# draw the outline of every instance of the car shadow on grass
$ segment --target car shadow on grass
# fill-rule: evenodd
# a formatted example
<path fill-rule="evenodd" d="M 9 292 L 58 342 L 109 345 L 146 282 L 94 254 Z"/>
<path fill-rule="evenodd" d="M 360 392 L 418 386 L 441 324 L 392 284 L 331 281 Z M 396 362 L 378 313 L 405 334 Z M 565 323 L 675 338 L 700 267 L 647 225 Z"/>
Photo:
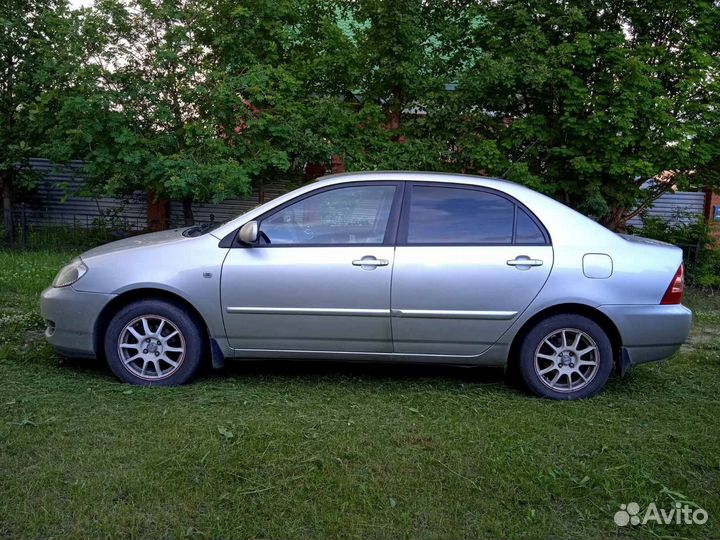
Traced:
<path fill-rule="evenodd" d="M 211 369 L 208 362 L 190 385 L 207 384 L 225 386 L 262 380 L 265 384 L 272 382 L 312 385 L 319 382 L 344 384 L 348 382 L 417 383 L 433 385 L 447 385 L 466 384 L 498 387 L 519 395 L 528 395 L 517 378 L 506 374 L 504 368 L 479 366 L 465 366 L 417 363 L 271 359 L 253 360 L 236 359 L 227 361 L 222 369 Z M 623 377 L 613 374 L 603 394 L 619 397 L 633 395 L 637 398 L 645 394 L 655 394 L 659 388 L 663 388 L 664 378 L 654 369 L 643 366 L 632 370 Z M 60 368 L 76 377 L 86 377 L 109 382 L 116 380 L 103 359 L 56 357 Z"/>
<path fill-rule="evenodd" d="M 463 366 L 411 363 L 365 362 L 265 359 L 263 360 L 229 360 L 221 370 L 213 370 L 202 378 L 216 381 L 252 377 L 268 377 L 292 379 L 312 379 L 321 378 L 326 380 L 334 378 L 341 379 L 392 380 L 402 381 L 417 380 L 439 380 L 478 384 L 505 384 L 504 368 L 477 366 Z"/>
<path fill-rule="evenodd" d="M 311 384 L 318 382 L 330 383 L 334 380 L 341 384 L 350 381 L 407 382 L 486 385 L 514 386 L 505 375 L 503 368 L 478 366 L 462 366 L 410 363 L 364 362 L 265 359 L 261 360 L 228 360 L 222 369 L 212 369 L 207 364 L 190 384 L 230 385 L 258 380 Z M 104 359 L 75 358 L 55 355 L 53 360 L 61 371 L 73 377 L 84 377 L 106 382 L 116 380 Z"/>
<path fill-rule="evenodd" d="M 80 375 L 87 375 L 95 377 L 99 376 L 103 378 L 114 379 L 113 375 L 104 359 L 75 357 L 70 357 L 56 354 L 55 359 L 59 367 L 64 370 L 69 370 Z"/>

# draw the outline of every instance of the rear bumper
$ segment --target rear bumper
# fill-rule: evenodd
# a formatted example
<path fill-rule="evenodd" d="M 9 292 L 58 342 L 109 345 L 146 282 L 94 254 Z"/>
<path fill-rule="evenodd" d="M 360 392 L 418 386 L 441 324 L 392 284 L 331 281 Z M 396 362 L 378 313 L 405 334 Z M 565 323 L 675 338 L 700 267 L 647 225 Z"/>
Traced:
<path fill-rule="evenodd" d="M 598 307 L 600 311 L 607 315 L 615 324 L 621 335 L 623 350 L 622 371 L 633 365 L 661 360 L 674 354 L 689 337 L 692 321 L 692 312 L 687 308 L 681 305 L 606 305 Z"/>
<path fill-rule="evenodd" d="M 61 288 L 49 287 L 42 292 L 40 302 L 40 313 L 47 323 L 45 334 L 47 340 L 54 349 L 67 356 L 84 357 L 95 357 L 96 353 L 94 345 L 94 330 L 97 319 L 102 310 L 115 295 L 75 291 L 71 286 Z"/>

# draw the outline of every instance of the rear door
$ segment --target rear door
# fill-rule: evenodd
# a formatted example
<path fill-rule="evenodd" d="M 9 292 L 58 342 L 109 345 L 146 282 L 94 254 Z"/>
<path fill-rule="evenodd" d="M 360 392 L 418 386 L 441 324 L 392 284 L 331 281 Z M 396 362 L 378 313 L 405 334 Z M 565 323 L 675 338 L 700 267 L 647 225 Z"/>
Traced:
<path fill-rule="evenodd" d="M 455 184 L 407 183 L 396 248 L 391 297 L 392 327 L 395 352 L 411 354 L 479 355 L 493 345 L 537 295 L 548 278 L 553 262 L 553 252 L 548 234 L 536 218 L 518 202 L 502 193 L 484 188 Z"/>

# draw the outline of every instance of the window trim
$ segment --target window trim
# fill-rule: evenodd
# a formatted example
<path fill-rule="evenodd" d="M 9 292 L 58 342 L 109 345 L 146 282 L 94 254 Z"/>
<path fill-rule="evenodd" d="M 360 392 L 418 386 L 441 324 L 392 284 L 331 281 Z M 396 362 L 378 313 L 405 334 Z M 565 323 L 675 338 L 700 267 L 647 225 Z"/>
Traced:
<path fill-rule="evenodd" d="M 517 199 L 499 190 L 487 187 L 470 184 L 438 182 L 427 182 L 407 181 L 404 193 L 401 213 L 398 228 L 396 245 L 406 247 L 436 247 L 467 246 L 490 247 L 525 246 L 529 247 L 538 246 L 552 246 L 551 239 L 547 229 L 532 211 Z M 415 187 L 429 187 L 462 189 L 486 193 L 504 198 L 513 205 L 513 216 L 512 237 L 510 243 L 470 242 L 430 242 L 408 243 L 410 209 L 412 200 L 412 193 Z M 517 224 L 517 208 L 524 210 L 540 231 L 544 239 L 544 243 L 522 243 L 516 242 Z"/>
<path fill-rule="evenodd" d="M 252 245 L 243 244 L 237 240 L 238 228 L 233 234 L 232 248 L 249 248 L 253 249 L 278 248 L 319 247 L 366 247 L 395 246 L 400 211 L 404 193 L 404 181 L 386 181 L 380 180 L 373 181 L 349 182 L 327 186 L 309 191 L 261 214 L 254 221 L 258 221 L 258 230 L 262 231 L 262 222 L 277 213 L 308 198 L 325 192 L 352 187 L 395 187 L 395 192 L 393 198 L 383 241 L 378 243 L 331 243 L 267 244 L 256 243 Z"/>

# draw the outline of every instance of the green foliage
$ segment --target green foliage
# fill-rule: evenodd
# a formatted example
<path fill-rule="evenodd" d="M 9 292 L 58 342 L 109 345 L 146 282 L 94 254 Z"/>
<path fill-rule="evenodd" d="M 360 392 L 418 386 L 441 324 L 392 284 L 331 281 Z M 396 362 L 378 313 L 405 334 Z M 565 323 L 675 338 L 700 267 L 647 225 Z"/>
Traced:
<path fill-rule="evenodd" d="M 693 283 L 700 287 L 707 288 L 716 289 L 720 288 L 720 250 L 716 248 L 711 250 L 705 250 L 701 252 L 696 267 Z"/>
<path fill-rule="evenodd" d="M 483 50 L 474 67 L 461 75 L 459 89 L 468 107 L 476 104 L 496 112 L 492 135 L 514 163 L 524 164 L 528 173 L 539 180 L 544 191 L 581 210 L 603 219 L 608 225 L 621 226 L 638 203 L 657 195 L 655 190 L 640 190 L 641 184 L 665 170 L 689 171 L 712 160 L 717 154 L 719 87 L 717 77 L 720 47 L 720 10 L 715 2 L 642 2 L 621 1 L 599 7 L 591 2 L 561 3 L 545 1 L 530 3 L 520 0 L 503 0 L 484 3 L 478 8 L 487 21 L 472 33 L 475 45 Z"/>
<path fill-rule="evenodd" d="M 711 247 L 712 241 L 707 223 L 702 220 L 698 220 L 681 212 L 676 212 L 674 216 L 670 219 L 648 216 L 642 217 L 642 226 L 630 229 L 632 233 L 641 234 L 645 237 L 654 239 L 685 247 L 690 246 Z"/>
<path fill-rule="evenodd" d="M 145 189 L 161 197 L 179 200 L 221 200 L 228 195 L 249 195 L 250 175 L 258 170 L 266 156 L 261 156 L 254 162 L 238 159 L 239 149 L 229 144 L 211 102 L 222 97 L 222 91 L 215 92 L 207 85 L 215 82 L 207 49 L 198 37 L 210 12 L 192 2 L 170 3 L 106 1 L 98 3 L 94 10 L 85 15 L 85 31 L 94 35 L 104 44 L 97 60 L 90 58 L 89 63 L 101 82 L 86 94 L 67 104 L 61 113 L 58 128 L 75 141 L 77 149 L 88 162 L 87 170 L 100 190 L 114 194 L 123 194 L 136 189 Z"/>
<path fill-rule="evenodd" d="M 43 148 L 47 141 L 47 126 L 54 122 L 56 113 L 73 92 L 75 67 L 82 63 L 83 40 L 77 28 L 78 16 L 69 10 L 67 0 L 7 0 L 0 3 L 0 181 L 23 187 L 32 186 L 36 178 L 26 166 L 28 158 L 43 154 Z M 54 142 L 55 148 L 68 147 L 61 138 Z"/>

